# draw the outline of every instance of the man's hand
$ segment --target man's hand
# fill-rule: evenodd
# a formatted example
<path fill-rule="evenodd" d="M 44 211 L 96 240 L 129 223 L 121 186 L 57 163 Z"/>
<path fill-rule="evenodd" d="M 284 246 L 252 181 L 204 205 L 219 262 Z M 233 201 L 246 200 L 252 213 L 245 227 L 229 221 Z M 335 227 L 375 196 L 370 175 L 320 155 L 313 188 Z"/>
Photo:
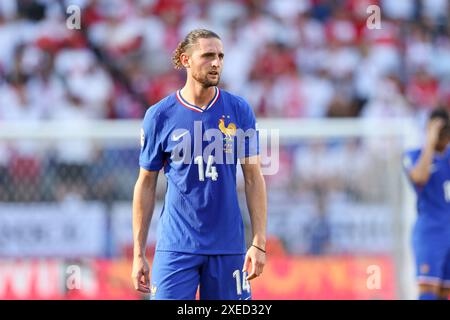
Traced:
<path fill-rule="evenodd" d="M 434 119 L 430 121 L 430 122 L 427 129 L 427 135 L 426 140 L 427 138 L 427 144 L 434 149 L 436 146 L 439 140 L 440 131 L 446 123 L 441 119 Z"/>
<path fill-rule="evenodd" d="M 257 248 L 253 246 L 251 246 L 248 250 L 245 259 L 243 270 L 243 272 L 249 272 L 251 273 L 247 276 L 247 280 L 251 280 L 261 275 L 266 262 L 266 254 Z"/>
<path fill-rule="evenodd" d="M 136 290 L 145 293 L 150 293 L 149 267 L 145 257 L 145 250 L 150 223 L 152 216 L 155 202 L 155 198 L 157 179 L 159 171 L 150 171 L 140 168 L 139 175 L 134 189 L 133 200 L 133 213 L 132 217 L 133 233 L 133 255 L 134 253 L 132 272 L 132 278 L 133 284 Z"/>
<path fill-rule="evenodd" d="M 132 279 L 135 290 L 139 291 L 143 293 L 150 293 L 149 267 L 147 261 L 145 257 L 135 256 L 133 260 L 132 275 Z"/>

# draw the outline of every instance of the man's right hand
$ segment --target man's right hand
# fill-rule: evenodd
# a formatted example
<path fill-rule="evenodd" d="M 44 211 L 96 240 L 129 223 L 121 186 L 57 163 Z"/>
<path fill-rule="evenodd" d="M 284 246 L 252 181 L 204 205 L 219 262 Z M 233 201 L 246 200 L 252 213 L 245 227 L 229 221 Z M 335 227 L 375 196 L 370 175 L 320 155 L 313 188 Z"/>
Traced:
<path fill-rule="evenodd" d="M 427 144 L 434 149 L 439 141 L 440 130 L 442 129 L 445 124 L 445 122 L 441 119 L 434 119 L 430 121 L 430 122 L 427 129 Z"/>
<path fill-rule="evenodd" d="M 139 291 L 143 293 L 150 293 L 149 267 L 145 256 L 135 256 L 133 260 L 132 275 L 132 279 L 135 290 Z"/>

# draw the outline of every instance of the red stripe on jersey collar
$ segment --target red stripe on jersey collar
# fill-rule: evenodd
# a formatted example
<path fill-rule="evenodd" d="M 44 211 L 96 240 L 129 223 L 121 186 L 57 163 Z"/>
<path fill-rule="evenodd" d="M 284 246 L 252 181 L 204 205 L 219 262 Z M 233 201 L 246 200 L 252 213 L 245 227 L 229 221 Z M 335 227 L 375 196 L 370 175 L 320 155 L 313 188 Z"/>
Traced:
<path fill-rule="evenodd" d="M 181 90 L 179 90 L 176 92 L 176 96 L 179 102 L 185 107 L 191 110 L 193 110 L 199 112 L 203 112 L 207 110 L 213 106 L 216 102 L 218 99 L 220 95 L 220 89 L 217 87 L 215 87 L 215 94 L 211 101 L 210 101 L 205 109 L 203 109 L 199 107 L 189 103 L 181 96 Z"/>

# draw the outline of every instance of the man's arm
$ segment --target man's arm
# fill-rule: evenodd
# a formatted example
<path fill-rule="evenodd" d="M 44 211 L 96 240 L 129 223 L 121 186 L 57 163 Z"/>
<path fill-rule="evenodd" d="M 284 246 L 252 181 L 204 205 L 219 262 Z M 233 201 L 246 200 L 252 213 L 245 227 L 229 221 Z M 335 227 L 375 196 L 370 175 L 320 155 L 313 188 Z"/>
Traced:
<path fill-rule="evenodd" d="M 145 251 L 149 228 L 154 208 L 157 179 L 159 171 L 148 171 L 141 168 L 139 174 L 139 176 L 135 185 L 133 199 L 133 215 L 132 220 L 134 245 L 133 252 L 133 261 L 132 278 L 135 289 L 144 293 L 150 293 L 149 267 L 145 257 Z"/>
<path fill-rule="evenodd" d="M 241 165 L 242 167 L 244 177 L 246 198 L 247 204 L 249 211 L 252 228 L 253 237 L 252 238 L 252 246 L 248 249 L 244 264 L 243 271 L 251 271 L 247 278 L 248 280 L 252 280 L 262 273 L 266 261 L 265 252 L 266 240 L 267 210 L 267 205 L 266 188 L 260 165 L 260 156 L 253 156 L 255 157 L 246 158 Z M 250 265 L 251 265 L 251 269 L 249 270 Z"/>
<path fill-rule="evenodd" d="M 416 184 L 420 185 L 424 185 L 428 182 L 430 175 L 430 167 L 431 167 L 436 145 L 438 143 L 440 131 L 445 122 L 440 119 L 435 119 L 431 121 L 427 130 L 427 136 L 426 141 L 416 165 L 409 171 L 409 175 L 412 181 Z"/>

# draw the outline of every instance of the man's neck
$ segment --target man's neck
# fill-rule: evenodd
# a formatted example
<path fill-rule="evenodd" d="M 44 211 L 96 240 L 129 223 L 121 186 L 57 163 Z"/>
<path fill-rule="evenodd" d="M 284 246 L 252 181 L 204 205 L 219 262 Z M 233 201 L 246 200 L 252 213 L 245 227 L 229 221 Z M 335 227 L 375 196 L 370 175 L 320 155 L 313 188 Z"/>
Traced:
<path fill-rule="evenodd" d="M 215 92 L 215 87 L 211 87 L 205 88 L 197 82 L 191 81 L 188 80 L 185 85 L 181 90 L 181 94 L 183 98 L 189 103 L 193 105 L 197 106 L 203 109 L 206 108 L 207 104 L 213 99 Z"/>

